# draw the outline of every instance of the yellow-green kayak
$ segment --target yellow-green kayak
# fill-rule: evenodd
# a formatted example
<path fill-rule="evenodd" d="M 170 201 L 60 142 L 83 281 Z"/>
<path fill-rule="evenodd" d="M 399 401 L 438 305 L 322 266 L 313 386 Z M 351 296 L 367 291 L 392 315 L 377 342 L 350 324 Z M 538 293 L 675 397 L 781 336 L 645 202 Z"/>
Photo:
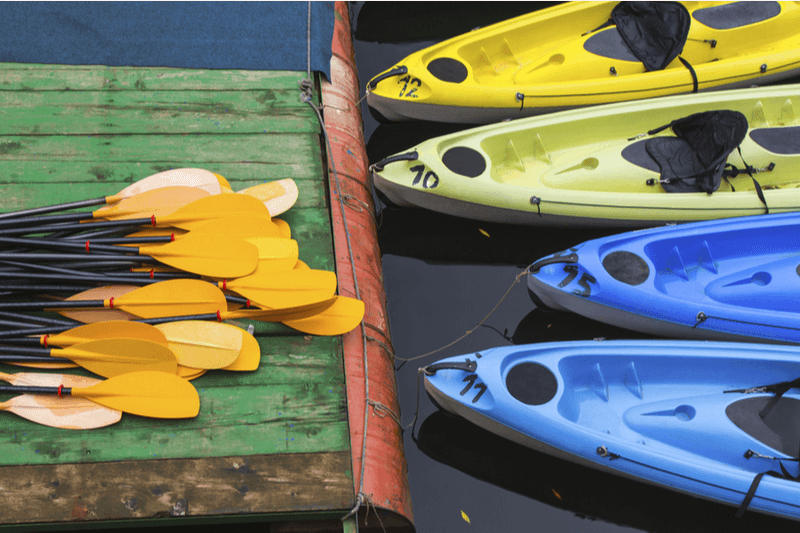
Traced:
<path fill-rule="evenodd" d="M 375 187 L 394 204 L 419 207 L 466 218 L 507 223 L 625 227 L 642 227 L 674 223 L 800 210 L 800 123 L 797 118 L 800 101 L 800 84 L 774 87 L 744 89 L 668 97 L 578 109 L 490 125 L 435 138 L 371 165 Z M 727 166 L 715 192 L 667 192 L 663 156 L 654 157 L 649 150 L 653 142 L 672 144 L 680 141 L 672 128 L 647 133 L 672 121 L 711 110 L 724 110 L 743 117 L 742 138 L 735 142 L 742 152 L 733 148 L 727 157 Z M 669 152 L 667 160 L 686 156 Z M 714 130 L 707 137 L 722 136 L 723 132 Z M 744 171 L 750 167 L 753 179 Z M 761 199 L 756 181 L 764 193 Z"/>
<path fill-rule="evenodd" d="M 763 85 L 800 74 L 800 7 L 794 2 L 568 2 L 467 33 L 413 53 L 369 81 L 367 100 L 372 110 L 388 121 L 421 120 L 461 123 L 486 123 L 585 106 L 710 90 L 742 88 L 755 84 Z M 643 4 L 652 4 L 660 11 L 641 15 L 642 26 L 627 24 L 633 16 L 611 15 L 628 6 L 622 4 L 638 4 L 628 10 L 634 12 Z M 673 32 L 665 49 L 657 36 L 664 32 Z"/>

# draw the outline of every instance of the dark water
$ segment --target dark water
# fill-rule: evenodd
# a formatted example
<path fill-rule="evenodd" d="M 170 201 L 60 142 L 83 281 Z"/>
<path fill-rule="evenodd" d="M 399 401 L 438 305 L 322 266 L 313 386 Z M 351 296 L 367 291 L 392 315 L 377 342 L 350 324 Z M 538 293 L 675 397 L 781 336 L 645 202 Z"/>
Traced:
<path fill-rule="evenodd" d="M 534 260 L 610 231 L 538 229 L 470 221 L 418 210 L 382 206 L 379 234 L 393 343 L 397 357 L 397 378 L 404 425 L 412 422 L 418 397 L 417 369 L 442 358 L 502 345 L 597 338 L 642 338 L 636 334 L 571 315 L 549 314 L 535 310 L 528 296 L 524 277 L 514 284 L 515 277 Z M 405 447 L 416 527 L 420 533 L 479 532 L 615 532 L 635 530 L 660 532 L 715 531 L 778 531 L 798 528 L 795 523 L 749 513 L 739 520 L 733 519 L 734 509 L 604 474 L 541 454 L 498 437 L 467 422 L 444 415 L 422 393 L 416 434 L 405 430 Z M 415 3 L 355 2 L 351 8 L 360 85 L 414 51 L 466 31 L 549 5 L 544 3 Z M 423 140 L 470 127 L 427 123 L 378 124 L 362 103 L 368 154 L 371 162 L 406 149 Z M 446 346 L 474 328 L 473 332 L 458 342 L 431 355 L 405 362 Z M 492 311 L 482 326 L 475 327 Z"/>

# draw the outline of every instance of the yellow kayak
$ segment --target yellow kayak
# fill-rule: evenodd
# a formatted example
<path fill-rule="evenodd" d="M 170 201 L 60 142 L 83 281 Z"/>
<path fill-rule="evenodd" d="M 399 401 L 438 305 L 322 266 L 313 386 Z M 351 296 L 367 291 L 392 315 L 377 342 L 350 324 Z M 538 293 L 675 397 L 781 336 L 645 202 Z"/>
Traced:
<path fill-rule="evenodd" d="M 367 100 L 374 113 L 391 122 L 411 119 L 459 123 L 484 123 L 594 105 L 710 90 L 743 88 L 756 84 L 761 85 L 800 75 L 800 7 L 794 2 L 569 2 L 473 31 L 414 53 L 369 81 Z M 652 35 L 669 33 L 667 45 Z"/>
<path fill-rule="evenodd" d="M 800 104 L 800 84 L 744 89 L 675 96 L 571 110 L 479 127 L 432 139 L 371 165 L 375 187 L 393 203 L 403 206 L 415 206 L 466 218 L 503 223 L 619 227 L 637 227 L 800 210 L 800 123 L 797 118 Z M 729 144 L 718 162 L 709 163 L 716 185 L 708 189 L 697 186 L 679 166 L 683 163 L 695 164 L 695 152 L 688 151 L 674 121 L 693 116 L 705 117 L 709 111 L 741 118 L 740 137 L 727 137 L 722 125 L 706 124 L 699 139 L 721 138 Z"/>

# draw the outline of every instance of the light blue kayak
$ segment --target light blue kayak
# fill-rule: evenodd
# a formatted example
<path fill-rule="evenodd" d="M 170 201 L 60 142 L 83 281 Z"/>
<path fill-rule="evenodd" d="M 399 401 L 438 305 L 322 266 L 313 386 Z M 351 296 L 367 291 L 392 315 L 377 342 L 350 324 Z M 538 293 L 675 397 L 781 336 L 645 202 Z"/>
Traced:
<path fill-rule="evenodd" d="M 692 339 L 782 343 L 800 343 L 800 214 L 790 213 L 700 222 L 624 233 L 591 240 L 535 262 L 528 277 L 529 293 L 537 307 L 571 311 L 602 322 L 654 335 Z"/>
<path fill-rule="evenodd" d="M 796 483 L 800 442 L 800 354 L 795 346 L 695 341 L 640 340 L 636 341 L 579 341 L 502 347 L 445 359 L 424 368 L 426 392 L 440 408 L 517 443 L 582 465 L 737 507 L 739 513 L 750 510 L 798 520 L 800 516 L 800 483 Z"/>

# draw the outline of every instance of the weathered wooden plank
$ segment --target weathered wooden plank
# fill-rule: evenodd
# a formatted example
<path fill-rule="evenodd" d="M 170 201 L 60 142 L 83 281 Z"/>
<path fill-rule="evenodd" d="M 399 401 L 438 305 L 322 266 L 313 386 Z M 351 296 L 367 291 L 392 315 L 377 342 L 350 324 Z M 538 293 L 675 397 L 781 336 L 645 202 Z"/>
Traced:
<path fill-rule="evenodd" d="M 49 134 L 70 135 L 152 133 L 320 133 L 316 112 L 300 100 L 300 90 L 296 88 L 291 90 L 277 90 L 267 89 L 226 92 L 223 99 L 218 91 L 82 91 L 78 92 L 28 91 L 0 91 L 4 104 L 0 109 L 0 135 Z"/>
<path fill-rule="evenodd" d="M 180 154 L 176 154 L 169 162 L 160 162 L 116 161 L 112 163 L 105 163 L 101 161 L 52 161 L 44 159 L 21 161 L 7 160 L 0 167 L 0 184 L 42 184 L 46 183 L 87 184 L 98 187 L 98 191 L 105 187 L 121 189 L 129 184 L 156 173 L 177 168 L 197 168 L 202 163 L 195 160 L 185 160 L 180 158 Z M 291 178 L 295 180 L 315 180 L 318 186 L 323 187 L 321 165 L 318 161 L 306 161 L 298 160 L 291 164 L 263 164 L 256 162 L 227 162 L 207 163 L 200 167 L 224 176 L 236 190 L 276 179 Z"/>
<path fill-rule="evenodd" d="M 11 211 L 33 206 L 38 206 L 65 201 L 74 201 L 111 195 L 120 191 L 131 182 L 102 182 L 96 181 L 69 183 L 50 182 L 46 180 L 38 180 L 25 183 L 15 182 L 0 185 L 0 211 Z M 292 212 L 308 208 L 326 209 L 327 205 L 324 185 L 312 180 L 297 180 L 298 191 L 298 200 L 292 208 Z M 240 190 L 269 181 L 273 179 L 254 181 L 244 181 L 228 180 L 235 190 Z M 0 178 L 5 174 L 0 166 Z M 46 186 L 47 194 L 42 193 Z M 308 228 L 315 231 L 319 228 Z M 316 222 L 322 219 L 316 217 Z M 270 164 L 266 168 L 273 168 Z M 281 217 L 286 218 L 289 213 Z"/>
<path fill-rule="evenodd" d="M 194 381 L 200 395 L 201 411 L 197 418 L 186 420 L 163 420 L 124 415 L 123 420 L 113 426 L 82 432 L 73 432 L 36 425 L 8 414 L 0 431 L 0 465 L 75 463 L 136 459 L 165 459 L 224 456 L 233 453 L 242 454 L 306 453 L 349 450 L 346 410 L 343 399 L 343 383 L 272 384 L 267 386 L 218 387 L 204 376 Z"/>
<path fill-rule="evenodd" d="M 266 513 L 300 513 L 307 510 L 323 511 L 352 509 L 355 502 L 349 451 L 324 453 L 243 456 L 235 453 L 227 457 L 162 461 L 119 461 L 82 465 L 53 465 L 6 467 L 0 470 L 0 522 L 4 524 L 29 525 L 66 522 L 101 525 L 104 520 L 163 518 L 171 525 L 181 524 L 180 517 L 235 517 L 247 514 L 250 518 Z"/>
<path fill-rule="evenodd" d="M 303 134 L 277 134 L 224 134 L 145 135 L 141 134 L 123 135 L 38 136 L 32 135 L 0 137 L 0 161 L 19 160 L 38 161 L 44 159 L 54 161 L 75 162 L 96 161 L 108 164 L 119 162 L 150 162 L 169 163 L 175 159 L 196 161 L 196 166 L 203 167 L 222 162 L 240 162 L 289 165 L 320 160 L 321 155 L 318 136 Z"/>
<path fill-rule="evenodd" d="M 0 63 L 0 91 L 79 91 L 83 90 L 134 91 L 181 91 L 185 90 L 238 91 L 258 89 L 295 90 L 300 80 L 306 77 L 306 72 L 193 69 L 114 67 L 92 66 Z"/>

